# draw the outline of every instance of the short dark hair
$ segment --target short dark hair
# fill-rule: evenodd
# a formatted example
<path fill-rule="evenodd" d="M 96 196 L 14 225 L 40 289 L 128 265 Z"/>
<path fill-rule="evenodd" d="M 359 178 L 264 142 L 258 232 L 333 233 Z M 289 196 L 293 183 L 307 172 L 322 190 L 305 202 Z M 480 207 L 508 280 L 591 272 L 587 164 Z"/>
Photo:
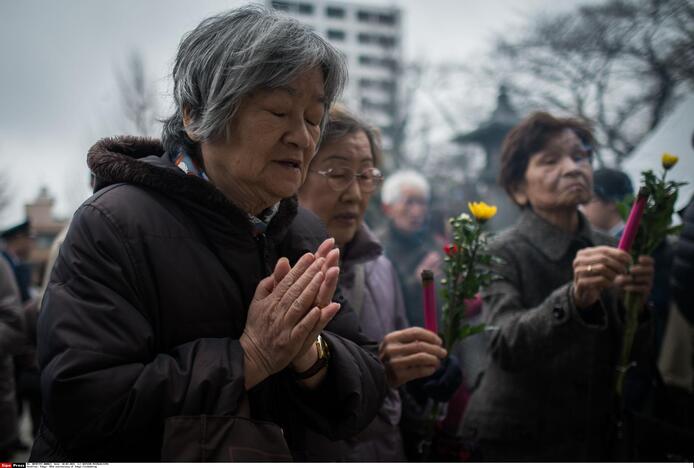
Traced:
<path fill-rule="evenodd" d="M 347 135 L 363 131 L 368 138 L 372 155 L 374 166 L 379 167 L 382 162 L 382 152 L 380 136 L 380 131 L 363 120 L 350 112 L 342 105 L 338 104 L 333 106 L 329 113 L 328 119 L 326 125 L 322 138 L 321 145 L 325 145 L 341 138 Z"/>
<path fill-rule="evenodd" d="M 629 195 L 633 195 L 634 191 L 632 183 L 628 175 L 621 170 L 610 168 L 601 168 L 594 171 L 593 178 L 593 192 L 597 198 L 604 202 L 621 202 Z"/>
<path fill-rule="evenodd" d="M 15 238 L 22 236 L 29 236 L 31 232 L 30 222 L 27 218 L 26 220 L 5 230 L 0 233 L 0 238 L 5 241 L 10 241 Z"/>
<path fill-rule="evenodd" d="M 524 119 L 507 134 L 502 144 L 501 157 L 501 166 L 498 181 L 515 203 L 514 192 L 523 181 L 531 156 L 543 149 L 549 139 L 566 129 L 573 130 L 581 141 L 585 144 L 594 147 L 596 143 L 594 138 L 591 124 L 583 119 L 573 118 L 563 118 L 555 117 L 546 112 L 534 112 Z"/>

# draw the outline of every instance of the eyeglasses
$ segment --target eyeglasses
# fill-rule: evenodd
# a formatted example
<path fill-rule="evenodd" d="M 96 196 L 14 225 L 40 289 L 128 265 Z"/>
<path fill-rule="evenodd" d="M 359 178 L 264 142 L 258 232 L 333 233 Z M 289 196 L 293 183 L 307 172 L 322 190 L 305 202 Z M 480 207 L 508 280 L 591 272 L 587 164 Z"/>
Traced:
<path fill-rule="evenodd" d="M 377 189 L 383 181 L 384 177 L 378 168 L 368 168 L 359 173 L 347 167 L 342 167 L 318 171 L 314 170 L 309 171 L 318 174 L 326 178 L 329 187 L 334 190 L 340 192 L 350 187 L 354 180 L 357 179 L 361 192 L 370 193 Z"/>

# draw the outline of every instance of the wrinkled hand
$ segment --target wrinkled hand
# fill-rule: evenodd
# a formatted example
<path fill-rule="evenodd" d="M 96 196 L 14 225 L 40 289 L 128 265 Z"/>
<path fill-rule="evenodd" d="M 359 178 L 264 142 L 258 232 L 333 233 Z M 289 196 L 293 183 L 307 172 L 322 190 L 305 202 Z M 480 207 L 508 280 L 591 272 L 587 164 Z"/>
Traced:
<path fill-rule="evenodd" d="M 637 263 L 632 266 L 627 274 L 616 276 L 614 283 L 621 291 L 636 293 L 642 295 L 644 302 L 650 293 L 653 285 L 654 273 L 654 259 L 649 256 L 639 256 Z"/>
<path fill-rule="evenodd" d="M 291 362 L 295 369 L 301 371 L 310 367 L 316 361 L 317 356 L 314 344 L 318 335 L 339 310 L 340 305 L 332 302 L 338 283 L 339 275 L 339 265 L 340 254 L 339 249 L 335 247 L 335 240 L 331 238 L 326 240 L 320 245 L 315 254 L 317 261 L 323 259 L 321 270 L 324 277 L 313 304 L 321 310 L 321 318 L 307 335 L 301 348 Z M 273 274 L 274 283 L 279 284 L 290 271 L 288 262 L 279 264 Z"/>
<path fill-rule="evenodd" d="M 631 260 L 628 253 L 613 247 L 600 246 L 579 250 L 573 262 L 573 294 L 576 307 L 580 309 L 586 309 L 598 301 L 601 293 L 605 288 L 612 287 L 616 278 L 627 273 Z"/>
<path fill-rule="evenodd" d="M 283 369 L 300 353 L 316 328 L 323 328 L 339 309 L 339 304 L 330 304 L 323 308 L 316 306 L 316 301 L 326 279 L 323 270 L 326 260 L 309 253 L 301 257 L 292 269 L 287 259 L 283 258 L 278 261 L 274 273 L 260 282 L 250 305 L 245 329 L 240 339 L 246 358 L 256 370 L 253 381 L 246 384 L 250 386 Z"/>
<path fill-rule="evenodd" d="M 434 332 L 418 327 L 413 327 L 396 331 L 386 335 L 380 345 L 379 356 L 385 366 L 387 378 L 390 386 L 394 388 L 414 379 L 428 376 L 434 373 L 440 364 L 440 360 L 446 356 L 447 352 L 441 345 L 442 341 Z"/>
<path fill-rule="evenodd" d="M 433 252 L 428 253 L 420 263 L 415 270 L 418 279 L 421 277 L 421 272 L 424 270 L 431 270 L 435 276 L 440 276 L 442 272 L 442 267 L 443 257 L 439 253 L 431 251 Z"/>

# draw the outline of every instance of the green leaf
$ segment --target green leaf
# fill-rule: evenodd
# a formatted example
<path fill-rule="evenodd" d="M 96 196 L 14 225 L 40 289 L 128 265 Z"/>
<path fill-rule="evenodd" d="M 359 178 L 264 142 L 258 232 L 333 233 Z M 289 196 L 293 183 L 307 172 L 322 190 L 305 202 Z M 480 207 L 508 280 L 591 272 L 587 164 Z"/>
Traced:
<path fill-rule="evenodd" d="M 471 325 L 467 324 L 463 325 L 460 330 L 458 337 L 459 340 L 462 340 L 470 336 L 483 332 L 486 328 L 486 324 L 482 323 L 482 324 Z"/>
<path fill-rule="evenodd" d="M 679 235 L 682 231 L 683 227 L 683 225 L 677 225 L 675 226 L 670 226 L 666 231 L 666 236 L 675 236 Z"/>

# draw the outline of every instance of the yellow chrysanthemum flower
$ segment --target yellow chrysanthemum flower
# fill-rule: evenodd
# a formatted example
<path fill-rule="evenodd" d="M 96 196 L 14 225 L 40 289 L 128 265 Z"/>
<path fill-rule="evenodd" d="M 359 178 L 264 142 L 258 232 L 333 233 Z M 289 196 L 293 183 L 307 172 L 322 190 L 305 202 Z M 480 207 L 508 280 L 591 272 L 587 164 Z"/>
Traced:
<path fill-rule="evenodd" d="M 470 211 L 474 217 L 478 222 L 484 222 L 494 217 L 497 211 L 497 206 L 489 205 L 483 202 L 471 202 L 467 204 Z"/>
<path fill-rule="evenodd" d="M 668 170 L 674 166 L 675 165 L 676 165 L 679 159 L 678 157 L 669 153 L 663 153 L 661 160 L 663 168 L 666 170 Z"/>

